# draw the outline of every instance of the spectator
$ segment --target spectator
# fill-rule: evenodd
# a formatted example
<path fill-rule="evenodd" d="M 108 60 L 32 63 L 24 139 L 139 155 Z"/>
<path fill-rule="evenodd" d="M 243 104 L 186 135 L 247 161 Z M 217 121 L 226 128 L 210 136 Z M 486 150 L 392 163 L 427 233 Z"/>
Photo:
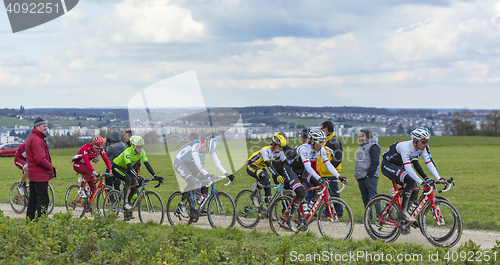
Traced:
<path fill-rule="evenodd" d="M 56 169 L 51 163 L 51 159 L 47 145 L 44 139 L 48 128 L 47 121 L 38 116 L 34 123 L 34 127 L 27 139 L 25 144 L 27 163 L 29 168 L 28 175 L 30 182 L 30 193 L 27 208 L 27 220 L 31 221 L 35 219 L 35 211 L 38 218 L 45 214 L 49 204 L 48 187 L 49 181 L 56 176 Z"/>
<path fill-rule="evenodd" d="M 362 197 L 365 208 L 368 203 L 377 193 L 377 189 L 379 174 L 379 168 L 381 149 L 378 143 L 378 138 L 372 135 L 372 131 L 361 129 L 358 140 L 359 144 L 356 154 L 356 158 L 354 175 L 358 182 L 358 184 Z M 381 210 L 381 204 L 375 205 L 377 217 L 380 216 Z"/>
<path fill-rule="evenodd" d="M 331 163 L 338 173 L 342 172 L 341 171 L 341 164 L 343 157 L 343 149 L 342 145 L 340 141 L 336 136 L 334 130 L 334 126 L 332 121 L 325 121 L 321 123 L 321 130 L 325 133 L 326 137 L 326 141 L 324 145 L 329 161 L 326 163 Z M 321 159 L 317 160 L 316 169 L 320 176 L 330 181 L 338 179 L 328 171 L 326 166 Z M 330 196 L 340 198 L 340 194 L 338 192 L 338 182 L 329 182 L 329 188 Z M 343 216 L 343 209 L 341 205 L 335 203 L 335 208 L 339 216 Z"/>

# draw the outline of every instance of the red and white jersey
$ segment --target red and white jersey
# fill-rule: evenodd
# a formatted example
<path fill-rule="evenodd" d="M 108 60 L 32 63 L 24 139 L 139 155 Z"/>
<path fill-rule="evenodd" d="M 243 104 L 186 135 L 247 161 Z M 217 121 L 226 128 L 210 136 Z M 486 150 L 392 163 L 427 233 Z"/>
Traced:
<path fill-rule="evenodd" d="M 95 171 L 90 162 L 92 160 L 96 159 L 100 154 L 103 159 L 105 163 L 107 168 L 111 171 L 111 165 L 109 160 L 104 150 L 104 148 L 102 148 L 96 152 L 94 152 L 93 143 L 90 143 L 83 145 L 77 153 L 72 159 L 73 162 L 83 164 L 87 166 L 92 172 L 96 172 Z"/>
<path fill-rule="evenodd" d="M 16 152 L 14 161 L 16 166 L 21 169 L 27 164 L 26 157 L 25 143 L 23 143 L 18 149 Z"/>

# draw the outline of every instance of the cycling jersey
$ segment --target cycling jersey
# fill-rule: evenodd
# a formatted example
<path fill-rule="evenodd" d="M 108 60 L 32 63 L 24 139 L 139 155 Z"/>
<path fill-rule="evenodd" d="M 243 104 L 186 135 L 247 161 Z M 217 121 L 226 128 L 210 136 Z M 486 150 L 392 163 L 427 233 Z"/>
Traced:
<path fill-rule="evenodd" d="M 408 140 L 410 141 L 397 142 L 392 145 L 386 150 L 382 156 L 384 160 L 395 165 L 404 167 L 404 169 L 412 179 L 416 181 L 420 184 L 423 182 L 413 169 L 411 165 L 413 160 L 421 155 L 430 172 L 435 176 L 438 181 L 441 178 L 438 173 L 435 166 L 430 157 L 426 149 L 422 150 L 418 150 L 414 147 L 413 140 Z"/>
<path fill-rule="evenodd" d="M 100 154 L 103 159 L 108 169 L 111 170 L 111 165 L 109 160 L 103 148 L 102 148 L 96 152 L 94 152 L 93 143 L 89 143 L 82 146 L 77 153 L 72 159 L 72 162 L 83 164 L 94 174 L 96 172 L 89 161 L 96 159 Z"/>
<path fill-rule="evenodd" d="M 114 157 L 113 162 L 115 165 L 124 169 L 127 169 L 127 164 L 131 163 L 133 165 L 140 160 L 144 163 L 148 162 L 148 157 L 147 159 L 146 153 L 144 149 L 142 149 L 140 154 L 137 154 L 133 148 L 132 147 L 128 147 L 119 155 L 115 158 Z"/>
<path fill-rule="evenodd" d="M 204 141 L 201 142 L 197 140 L 193 140 L 180 148 L 176 155 L 176 159 L 178 159 L 187 164 L 194 163 L 200 172 L 201 172 L 205 175 L 209 174 L 208 173 L 204 166 L 203 158 L 206 153 L 201 150 L 201 147 L 204 143 Z M 209 154 L 216 166 L 223 175 L 227 173 L 219 159 L 215 151 Z"/>
<path fill-rule="evenodd" d="M 271 147 L 272 146 L 265 146 L 260 150 L 254 153 L 249 157 L 248 161 L 248 165 L 251 165 L 256 167 L 262 169 L 266 167 L 266 161 L 272 162 L 276 160 L 281 161 L 285 160 L 286 158 L 283 151 L 281 151 L 278 153 L 274 153 Z M 273 175 L 278 175 L 278 173 L 272 166 L 268 168 L 270 169 L 270 170 Z"/>
<path fill-rule="evenodd" d="M 16 166 L 22 170 L 23 170 L 25 165 L 27 165 L 26 156 L 25 143 L 23 143 L 18 149 L 16 152 L 14 160 Z"/>
<path fill-rule="evenodd" d="M 287 158 L 289 163 L 293 168 L 300 169 L 304 169 L 312 176 L 319 181 L 320 177 L 316 171 L 312 168 L 311 163 L 316 161 L 320 157 L 326 166 L 329 172 L 335 176 L 335 177 L 339 177 L 340 175 L 336 170 L 331 163 L 326 163 L 330 161 L 327 156 L 325 148 L 322 146 L 320 151 L 313 150 L 311 144 L 307 143 L 301 145 L 294 148 L 294 152 L 290 152 L 290 157 Z"/>
<path fill-rule="evenodd" d="M 330 162 L 335 168 L 339 173 L 341 170 L 341 164 L 343 156 L 343 148 L 341 143 L 339 139 L 335 135 L 335 133 L 331 133 L 330 135 L 326 136 L 326 142 L 322 145 L 325 149 Z M 325 165 L 321 160 L 317 160 L 316 169 L 319 174 L 323 177 L 327 177 L 332 176 Z"/>

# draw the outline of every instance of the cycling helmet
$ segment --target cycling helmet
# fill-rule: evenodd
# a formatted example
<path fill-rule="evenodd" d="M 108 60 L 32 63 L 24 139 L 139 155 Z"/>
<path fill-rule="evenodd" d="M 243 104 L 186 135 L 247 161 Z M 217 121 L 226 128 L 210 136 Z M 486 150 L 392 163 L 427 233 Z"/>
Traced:
<path fill-rule="evenodd" d="M 316 141 L 324 142 L 326 141 L 326 137 L 324 132 L 318 129 L 311 129 L 309 132 L 309 137 L 313 142 Z"/>
<path fill-rule="evenodd" d="M 430 132 L 429 134 L 428 130 L 421 128 L 417 128 L 411 132 L 411 139 L 413 140 L 415 139 L 420 140 L 424 139 L 429 140 L 430 138 Z"/>
<path fill-rule="evenodd" d="M 272 142 L 282 147 L 286 146 L 287 142 L 286 143 L 286 138 L 283 136 L 279 134 L 274 134 L 272 138 Z"/>
<path fill-rule="evenodd" d="M 100 148 L 104 147 L 105 143 L 105 141 L 101 136 L 97 135 L 98 136 L 94 136 L 93 140 L 93 144 L 97 147 L 101 147 Z"/>
<path fill-rule="evenodd" d="M 133 135 L 130 139 L 130 143 L 132 148 L 135 148 L 136 146 L 140 146 L 144 145 L 144 141 L 142 137 L 138 135 Z"/>
<path fill-rule="evenodd" d="M 214 137 L 210 136 L 206 138 L 204 142 L 205 144 L 205 148 L 208 153 L 210 153 L 215 152 L 215 151 L 217 148 L 217 141 Z"/>
<path fill-rule="evenodd" d="M 286 140 L 286 136 L 284 132 L 282 131 L 281 131 L 277 133 L 277 135 L 281 135 L 281 136 L 285 137 Z"/>

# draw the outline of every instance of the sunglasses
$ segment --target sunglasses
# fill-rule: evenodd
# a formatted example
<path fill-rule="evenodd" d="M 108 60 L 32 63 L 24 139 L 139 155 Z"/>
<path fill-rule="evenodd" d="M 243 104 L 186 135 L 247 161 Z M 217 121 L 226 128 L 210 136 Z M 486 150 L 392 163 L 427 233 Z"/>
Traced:
<path fill-rule="evenodd" d="M 424 144 L 428 144 L 428 140 L 421 140 L 421 143 Z"/>
<path fill-rule="evenodd" d="M 95 145 L 94 146 L 95 148 L 99 150 L 103 148 Z"/>

